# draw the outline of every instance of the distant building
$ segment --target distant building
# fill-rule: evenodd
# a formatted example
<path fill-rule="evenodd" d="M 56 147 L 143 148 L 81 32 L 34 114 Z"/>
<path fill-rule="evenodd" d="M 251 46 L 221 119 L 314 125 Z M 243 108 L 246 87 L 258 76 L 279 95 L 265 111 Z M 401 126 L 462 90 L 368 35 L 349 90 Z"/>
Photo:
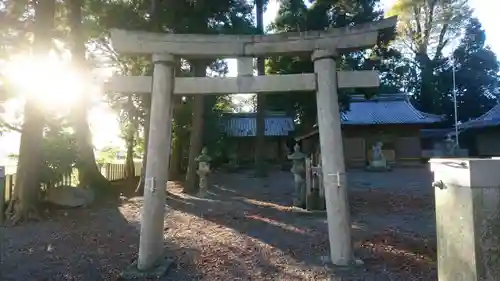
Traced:
<path fill-rule="evenodd" d="M 237 156 L 239 162 L 253 162 L 255 157 L 256 113 L 225 113 L 222 119 L 222 127 L 224 132 L 230 139 L 228 149 L 229 153 Z M 293 118 L 281 112 L 266 112 L 265 123 L 265 147 L 266 151 L 265 156 L 267 161 L 272 162 L 283 162 L 287 156 L 287 139 L 290 139 L 295 129 Z"/>
<path fill-rule="evenodd" d="M 487 157 L 494 156 L 500 156 L 500 103 L 486 113 L 477 118 L 458 125 L 461 137 L 461 139 L 463 134 L 465 139 L 469 140 L 466 144 L 471 152 L 471 156 Z"/>
<path fill-rule="evenodd" d="M 441 116 L 425 113 L 417 110 L 411 103 L 407 94 L 383 94 L 370 99 L 357 95 L 352 96 L 349 110 L 341 113 L 344 154 L 346 165 L 350 167 L 363 167 L 368 164 L 372 146 L 378 141 L 383 141 L 383 152 L 389 164 L 412 164 L 421 162 L 422 152 L 420 130 L 429 124 L 437 123 L 443 120 Z M 319 160 L 319 130 L 316 128 L 307 134 L 296 137 L 296 141 L 300 142 L 304 152 L 312 154 L 315 162 Z"/>

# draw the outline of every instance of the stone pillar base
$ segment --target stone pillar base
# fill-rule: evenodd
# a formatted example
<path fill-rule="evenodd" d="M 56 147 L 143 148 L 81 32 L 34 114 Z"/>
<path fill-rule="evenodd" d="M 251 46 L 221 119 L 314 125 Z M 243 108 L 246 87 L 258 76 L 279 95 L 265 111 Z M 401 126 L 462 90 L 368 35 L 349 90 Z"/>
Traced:
<path fill-rule="evenodd" d="M 137 260 L 135 261 L 127 268 L 122 272 L 118 280 L 145 280 L 151 278 L 159 278 L 165 275 L 168 271 L 170 267 L 173 263 L 173 259 L 169 258 L 163 255 L 152 268 L 144 271 L 137 268 Z"/>

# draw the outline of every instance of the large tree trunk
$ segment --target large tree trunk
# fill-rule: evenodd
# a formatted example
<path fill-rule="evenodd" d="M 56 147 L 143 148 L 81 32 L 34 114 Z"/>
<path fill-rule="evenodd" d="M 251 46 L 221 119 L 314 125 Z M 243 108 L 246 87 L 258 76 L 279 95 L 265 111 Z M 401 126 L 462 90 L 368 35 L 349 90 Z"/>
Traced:
<path fill-rule="evenodd" d="M 201 152 L 203 137 L 203 130 L 204 100 L 204 95 L 195 95 L 193 99 L 193 111 L 190 135 L 190 143 L 188 161 L 188 166 L 186 176 L 186 181 L 184 187 L 184 192 L 190 193 L 194 193 L 198 191 L 197 180 L 197 176 L 196 172 L 197 168 L 196 158 Z M 209 64 L 207 61 L 200 60 L 193 62 L 194 72 L 194 77 L 206 77 L 206 69 Z"/>
<path fill-rule="evenodd" d="M 33 218 L 39 218 L 38 205 L 40 194 L 40 169 L 42 162 L 41 146 L 43 139 L 44 116 L 42 108 L 39 107 L 33 99 L 27 98 L 24 108 L 24 120 L 21 137 L 17 170 L 17 174 L 14 192 L 8 208 L 7 213 L 12 223 L 16 224 L 22 220 Z M 34 54 L 38 56 L 47 56 L 51 47 L 52 33 L 54 22 L 55 4 L 55 0 L 39 0 L 35 8 L 36 23 L 34 26 Z"/>
<path fill-rule="evenodd" d="M 256 133 L 255 156 L 255 173 L 257 177 L 263 177 L 267 176 L 267 169 L 265 161 L 265 95 L 261 93 L 257 95 L 257 105 L 256 128 Z M 256 3 L 257 27 L 258 31 L 262 34 L 264 33 L 263 21 L 264 5 L 263 0 L 257 0 Z M 265 75 L 265 60 L 262 56 L 257 59 L 257 65 L 258 75 Z"/>
<path fill-rule="evenodd" d="M 429 58 L 427 54 L 421 54 L 416 56 L 416 59 L 419 63 L 420 73 L 420 110 L 430 113 L 440 113 L 440 105 L 437 101 L 437 99 L 440 95 L 436 91 L 434 84 L 434 78 L 435 80 L 434 71 L 434 62 Z"/>
<path fill-rule="evenodd" d="M 106 178 L 102 175 L 99 169 L 95 158 L 90 129 L 87 118 L 88 110 L 90 103 L 89 96 L 86 92 L 87 89 L 82 89 L 82 92 L 77 101 L 72 111 L 71 117 L 75 131 L 77 145 L 78 149 L 77 166 L 79 173 L 80 186 L 95 188 L 100 191 L 104 191 L 109 187 L 109 183 Z M 83 0 L 71 0 L 69 3 L 69 17 L 70 33 L 72 41 L 72 61 L 74 66 L 79 70 L 83 77 L 88 78 L 88 74 L 89 70 L 86 65 L 85 52 L 85 37 L 83 31 L 82 18 L 82 12 Z"/>
<path fill-rule="evenodd" d="M 26 101 L 24 108 L 24 121 L 21 138 L 19 153 L 19 158 L 16 175 L 16 179 L 14 191 L 7 212 L 13 224 L 17 224 L 18 222 L 32 218 L 39 219 L 39 214 L 38 205 L 40 193 L 40 168 L 42 163 L 41 154 L 41 144 L 43 141 L 43 135 L 44 117 L 41 109 L 34 101 Z"/>

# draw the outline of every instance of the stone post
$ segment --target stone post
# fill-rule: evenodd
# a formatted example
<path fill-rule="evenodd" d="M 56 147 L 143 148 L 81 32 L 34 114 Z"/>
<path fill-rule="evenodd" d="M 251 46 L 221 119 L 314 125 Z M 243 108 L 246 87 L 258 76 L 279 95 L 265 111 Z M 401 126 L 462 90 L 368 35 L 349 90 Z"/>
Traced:
<path fill-rule="evenodd" d="M 199 197 L 203 197 L 206 195 L 208 187 L 208 182 L 207 178 L 209 173 L 210 173 L 210 164 L 211 158 L 208 154 L 208 150 L 205 146 L 202 150 L 201 154 L 196 158 L 196 162 L 198 163 L 198 168 L 197 173 L 199 177 L 199 191 L 198 195 Z"/>
<path fill-rule="evenodd" d="M 294 152 L 290 155 L 288 157 L 289 160 L 292 160 L 292 167 L 290 171 L 294 174 L 294 185 L 295 191 L 294 206 L 301 208 L 306 208 L 306 192 L 305 171 L 306 173 L 305 167 L 306 155 L 300 151 L 300 147 L 297 142 L 294 147 Z"/>
<path fill-rule="evenodd" d="M 6 195 L 5 188 L 6 188 L 5 183 L 5 167 L 1 166 L 0 167 L 0 224 L 3 224 L 4 220 L 5 200 L 6 198 L 5 193 Z"/>
<path fill-rule="evenodd" d="M 141 225 L 139 249 L 137 268 L 141 271 L 145 271 L 153 269 L 159 260 L 163 258 L 164 246 L 164 220 L 166 193 L 166 186 L 168 179 L 168 174 L 169 162 L 171 142 L 171 125 L 173 106 L 173 96 L 175 72 L 174 57 L 169 54 L 153 54 L 154 69 L 152 87 L 152 98 L 150 116 L 150 128 L 148 144 L 144 197 L 144 202 L 141 219 Z"/>
<path fill-rule="evenodd" d="M 437 247 L 438 261 L 438 281 L 446 281 L 466 280 L 471 281 L 494 281 L 499 280 L 500 272 L 500 172 L 500 159 L 485 159 L 435 158 L 430 160 L 430 167 L 434 174 L 434 180 L 433 185 L 435 194 Z"/>
<path fill-rule="evenodd" d="M 346 189 L 344 156 L 341 129 L 341 123 L 337 91 L 338 87 L 335 57 L 337 56 L 336 51 L 316 50 L 311 57 L 314 64 L 314 69 L 317 76 L 317 93 L 316 97 L 320 143 L 322 168 L 328 224 L 331 262 L 336 265 L 350 265 L 354 260 L 352 246 L 350 213 Z"/>

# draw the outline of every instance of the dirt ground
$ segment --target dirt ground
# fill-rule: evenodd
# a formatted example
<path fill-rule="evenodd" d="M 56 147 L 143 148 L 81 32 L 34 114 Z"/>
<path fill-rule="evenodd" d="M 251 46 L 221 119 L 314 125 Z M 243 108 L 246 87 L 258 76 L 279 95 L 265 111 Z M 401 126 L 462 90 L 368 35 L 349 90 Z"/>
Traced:
<path fill-rule="evenodd" d="M 353 238 L 357 256 L 366 263 L 362 266 L 347 269 L 331 268 L 325 258 L 328 254 L 328 241 L 326 219 L 323 214 L 312 214 L 289 207 L 293 197 L 292 175 L 286 172 L 274 172 L 268 179 L 256 179 L 247 174 L 216 174 L 212 177 L 210 194 L 202 199 L 182 194 L 180 185 L 172 182 L 169 186 L 168 210 L 165 220 L 165 243 L 167 252 L 175 261 L 167 274 L 160 280 L 330 280 L 334 281 L 347 280 L 436 280 L 436 260 L 434 235 L 433 198 L 429 175 L 424 168 L 398 170 L 388 173 L 349 172 L 349 192 L 353 225 Z M 142 198 L 131 198 L 116 205 L 109 205 L 89 209 L 55 210 L 46 213 L 46 220 L 14 227 L 0 227 L 1 239 L 0 280 L 8 281 L 71 280 L 116 280 L 121 270 L 125 269 L 136 257 L 139 234 L 139 223 Z"/>

